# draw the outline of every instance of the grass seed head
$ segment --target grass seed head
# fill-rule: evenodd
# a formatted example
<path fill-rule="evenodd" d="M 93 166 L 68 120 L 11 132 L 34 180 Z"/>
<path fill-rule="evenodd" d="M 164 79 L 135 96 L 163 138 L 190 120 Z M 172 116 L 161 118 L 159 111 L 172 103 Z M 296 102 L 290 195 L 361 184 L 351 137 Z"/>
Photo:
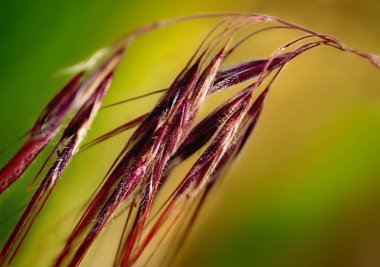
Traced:
<path fill-rule="evenodd" d="M 56 153 L 55 159 L 40 183 L 33 197 L 0 254 L 0 263 L 10 264 L 67 166 L 78 151 L 92 123 L 100 108 L 113 76 L 127 48 L 140 36 L 154 29 L 187 20 L 200 18 L 227 17 L 208 34 L 193 55 L 168 88 L 154 92 L 163 94 L 151 111 L 125 123 L 88 143 L 82 148 L 89 148 L 132 128 L 137 127 L 109 169 L 100 187 L 91 198 L 87 207 L 69 237 L 54 266 L 78 266 L 105 227 L 126 208 L 129 212 L 114 262 L 115 266 L 131 266 L 138 262 L 153 240 L 157 239 L 157 244 L 148 258 L 148 262 L 181 218 L 185 221 L 182 232 L 173 240 L 177 247 L 172 251 L 177 251 L 193 225 L 206 198 L 241 151 L 254 130 L 263 108 L 264 101 L 273 83 L 287 63 L 308 50 L 321 45 L 326 45 L 355 54 L 368 60 L 379 68 L 379 61 L 375 56 L 351 48 L 333 38 L 273 17 L 263 15 L 226 13 L 220 14 L 197 15 L 155 23 L 141 28 L 125 36 L 114 44 L 94 54 L 86 63 L 74 67 L 80 72 L 51 100 L 30 131 L 27 141 L 11 160 L 0 171 L 0 194 L 16 181 L 58 132 L 65 120 L 75 113 L 67 125 L 55 147 L 37 175 L 35 181 Z M 244 43 L 261 32 L 274 29 L 282 29 L 298 31 L 306 35 L 284 45 L 272 55 L 262 59 L 248 60 L 228 68 L 224 67 L 225 60 Z M 156 214 L 152 214 L 152 207 L 174 169 L 191 156 L 197 157 L 194 164 L 163 204 Z M 198 122 L 199 112 L 210 95 L 244 83 L 248 85 L 221 104 L 207 116 Z M 238 32 L 244 29 L 272 21 L 276 26 L 267 26 L 249 33 L 234 44 Z M 263 85 L 264 89 L 253 102 L 253 95 Z"/>

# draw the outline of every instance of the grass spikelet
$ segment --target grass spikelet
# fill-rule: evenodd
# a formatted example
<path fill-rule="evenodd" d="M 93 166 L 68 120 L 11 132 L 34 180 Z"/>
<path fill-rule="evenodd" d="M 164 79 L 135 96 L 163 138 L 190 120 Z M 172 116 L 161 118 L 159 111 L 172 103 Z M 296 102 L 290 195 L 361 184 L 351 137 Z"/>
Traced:
<path fill-rule="evenodd" d="M 109 74 L 99 86 L 92 96 L 81 108 L 66 128 L 61 139 L 60 139 L 56 148 L 52 153 L 57 153 L 57 158 L 52 165 L 36 191 L 25 211 L 2 250 L 0 254 L 0 263 L 5 261 L 23 231 L 25 231 L 13 254 L 10 258 L 7 264 L 11 263 L 34 221 L 45 204 L 53 189 L 64 170 L 78 150 L 80 145 L 84 138 L 95 116 L 98 111 L 112 79 L 112 74 Z"/>
<path fill-rule="evenodd" d="M 21 176 L 28 167 L 39 154 L 48 144 L 56 134 L 65 118 L 70 111 L 76 94 L 78 90 L 78 84 L 83 74 L 84 73 L 80 73 L 72 79 L 48 104 L 33 127 L 28 133 L 28 139 L 22 147 L 16 154 L 0 171 L 0 194 L 4 191 Z"/>

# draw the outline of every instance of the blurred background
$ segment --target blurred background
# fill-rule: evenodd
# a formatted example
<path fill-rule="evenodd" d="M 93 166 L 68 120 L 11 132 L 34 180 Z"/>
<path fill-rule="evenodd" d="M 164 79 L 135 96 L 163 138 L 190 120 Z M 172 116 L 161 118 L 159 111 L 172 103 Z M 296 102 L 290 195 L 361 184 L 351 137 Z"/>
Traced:
<path fill-rule="evenodd" d="M 260 122 L 244 150 L 208 202 L 176 261 L 174 266 L 248 266 L 267 267 L 284 266 L 371 267 L 380 266 L 380 151 L 380 71 L 363 59 L 329 48 L 317 48 L 291 62 L 276 82 L 268 97 Z M 0 0 L 0 80 L 1 86 L 0 109 L 0 147 L 4 147 L 31 127 L 47 102 L 69 78 L 59 71 L 86 58 L 99 49 L 113 42 L 127 31 L 154 21 L 196 13 L 231 11 L 261 13 L 271 15 L 337 38 L 353 47 L 380 55 L 380 0 L 318 0 L 314 1 L 220 0 L 187 1 L 161 0 L 111 0 L 107 1 L 63 0 L 50 1 L 46 0 L 24 1 Z M 80 209 L 99 183 L 129 135 L 125 134 L 78 155 L 66 171 L 49 201 L 32 229 L 13 266 L 49 266 L 63 245 Z M 153 32 L 139 39 L 127 53 L 105 100 L 107 104 L 168 86 L 192 54 L 199 43 L 215 23 L 215 20 L 200 20 L 178 24 Z M 42 161 L 43 155 L 12 188 L 0 196 L 0 245 L 5 242 L 20 215 L 17 211 L 27 203 L 32 193 L 25 193 L 26 188 Z M 87 141 L 148 110 L 155 102 L 157 97 L 150 98 L 102 111 L 96 120 Z M 287 32 L 272 32 L 244 47 L 234 58 L 238 61 L 269 55 L 286 40 Z M 118 244 L 117 222 L 101 238 L 90 254 L 97 257 L 85 261 L 82 266 L 111 266 L 112 252 L 106 254 L 107 249 Z M 0 155 L 0 166 L 4 165 L 19 146 L 15 146 Z"/>

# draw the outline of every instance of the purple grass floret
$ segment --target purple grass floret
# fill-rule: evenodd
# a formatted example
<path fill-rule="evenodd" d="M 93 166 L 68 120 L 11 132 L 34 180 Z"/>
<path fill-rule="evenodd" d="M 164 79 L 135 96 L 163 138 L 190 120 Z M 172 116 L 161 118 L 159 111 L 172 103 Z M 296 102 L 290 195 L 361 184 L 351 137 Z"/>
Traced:
<path fill-rule="evenodd" d="M 8 264 L 10 264 L 22 243 L 34 221 L 46 202 L 58 180 L 73 157 L 76 153 L 100 107 L 106 93 L 112 80 L 112 72 L 105 79 L 87 102 L 82 107 L 68 125 L 63 133 L 62 138 L 58 141 L 57 151 L 53 151 L 52 153 L 57 152 L 57 157 L 36 191 L 25 211 L 1 252 L 0 255 L 0 263 L 4 261 L 11 251 L 23 230 L 25 231 L 14 252 L 13 256 L 9 259 Z M 38 207 L 39 202 L 41 205 Z M 29 222 L 28 226 L 25 225 Z"/>
<path fill-rule="evenodd" d="M 29 133 L 29 137 L 24 145 L 16 154 L 0 171 L 0 194 L 15 182 L 25 171 L 28 167 L 48 144 L 57 133 L 62 125 L 63 121 L 75 110 L 83 106 L 93 94 L 96 89 L 109 73 L 113 71 L 119 63 L 124 52 L 124 49 L 120 49 L 114 54 L 104 63 L 100 66 L 87 78 L 81 84 L 80 81 L 84 73 L 83 71 L 73 78 L 48 104 Z"/>
<path fill-rule="evenodd" d="M 63 121 L 71 110 L 75 97 L 78 91 L 80 79 L 81 79 L 84 73 L 80 73 L 72 79 L 48 104 L 29 133 L 28 139 L 22 147 L 16 154 L 0 171 L 0 194 L 4 191 L 22 175 L 28 167 L 46 146 L 47 146 L 58 131 Z"/>

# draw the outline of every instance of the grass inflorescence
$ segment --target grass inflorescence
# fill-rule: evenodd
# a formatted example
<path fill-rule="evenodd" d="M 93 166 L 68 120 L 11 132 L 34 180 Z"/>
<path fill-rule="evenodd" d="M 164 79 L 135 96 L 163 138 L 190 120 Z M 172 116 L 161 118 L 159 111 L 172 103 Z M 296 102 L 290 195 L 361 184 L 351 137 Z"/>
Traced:
<path fill-rule="evenodd" d="M 70 69 L 78 73 L 48 104 L 28 134 L 26 142 L 16 154 L 0 171 L 0 193 L 4 192 L 18 180 L 30 165 L 63 128 L 61 135 L 32 183 L 38 183 L 37 189 L 0 253 L 0 264 L 7 266 L 11 263 L 36 219 L 70 161 L 80 149 L 87 149 L 128 130 L 136 128 L 109 169 L 101 184 L 89 201 L 87 206 L 56 259 L 54 266 L 78 266 L 99 235 L 110 222 L 122 212 L 128 213 L 123 233 L 120 237 L 118 249 L 114 261 L 115 266 L 131 266 L 137 263 L 147 264 L 171 231 L 181 222 L 181 230 L 172 242 L 174 246 L 165 259 L 168 264 L 185 239 L 196 219 L 205 200 L 215 186 L 222 178 L 224 173 L 237 157 L 256 126 L 273 83 L 284 67 L 289 62 L 306 51 L 322 45 L 353 53 L 368 60 L 380 69 L 380 63 L 377 57 L 349 47 L 335 39 L 269 16 L 253 14 L 211 14 L 197 15 L 154 23 L 128 34 L 109 47 L 101 50 L 88 60 Z M 159 90 L 133 99 L 141 98 L 156 93 L 163 94 L 151 111 L 123 124 L 86 144 L 82 144 L 95 116 L 101 108 L 103 100 L 119 64 L 129 46 L 140 36 L 154 29 L 187 20 L 212 17 L 224 18 L 205 38 L 193 55 L 168 88 Z M 271 56 L 239 63 L 226 69 L 223 64 L 244 43 L 262 32 L 274 29 L 289 29 L 300 32 L 302 36 L 282 46 Z M 157 195 L 171 178 L 172 171 L 187 159 L 195 154 L 197 159 L 156 213 L 151 212 Z M 238 87 L 239 91 L 201 120 L 197 120 L 203 105 L 210 96 L 233 87 Z M 236 34 L 249 28 L 258 24 L 261 28 L 238 38 Z M 107 108 L 133 100 L 129 99 L 102 108 Z M 40 177 L 46 168 L 46 175 Z M 141 261 L 143 253 L 147 254 Z"/>

